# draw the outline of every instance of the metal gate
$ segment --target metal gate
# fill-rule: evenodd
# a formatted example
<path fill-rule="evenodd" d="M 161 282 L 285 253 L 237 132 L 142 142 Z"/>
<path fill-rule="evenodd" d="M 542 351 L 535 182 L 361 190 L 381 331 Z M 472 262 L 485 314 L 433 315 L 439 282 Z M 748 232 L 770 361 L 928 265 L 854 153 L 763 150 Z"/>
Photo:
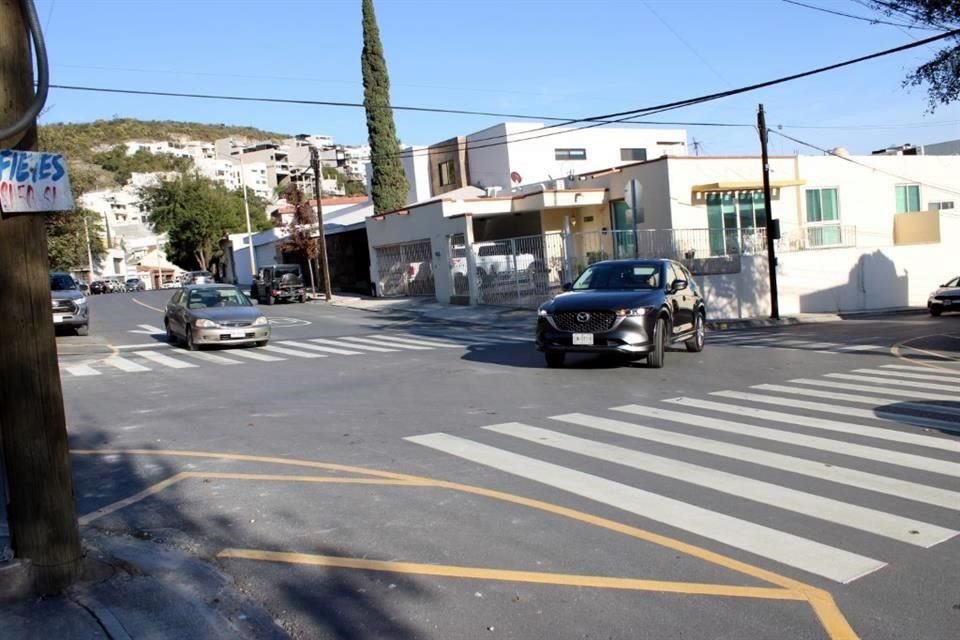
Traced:
<path fill-rule="evenodd" d="M 479 303 L 484 304 L 529 307 L 535 307 L 560 291 L 564 277 L 565 249 L 562 233 L 550 233 L 545 235 L 530 236 L 492 241 L 478 241 L 473 245 L 478 283 Z"/>
<path fill-rule="evenodd" d="M 375 247 L 378 267 L 377 277 L 380 290 L 384 296 L 435 296 L 435 284 L 433 271 L 431 242 L 427 239 L 408 243 L 379 247 Z"/>

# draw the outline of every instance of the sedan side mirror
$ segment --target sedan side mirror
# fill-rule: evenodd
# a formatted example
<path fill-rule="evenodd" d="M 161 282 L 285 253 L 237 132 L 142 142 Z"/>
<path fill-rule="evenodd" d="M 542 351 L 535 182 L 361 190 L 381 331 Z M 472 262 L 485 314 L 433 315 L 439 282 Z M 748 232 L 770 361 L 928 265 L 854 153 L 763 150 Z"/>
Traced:
<path fill-rule="evenodd" d="M 686 289 L 688 286 L 687 280 L 681 279 L 677 279 L 672 282 L 671 290 L 674 292 Z"/>
<path fill-rule="evenodd" d="M 567 292 L 572 290 L 573 288 L 573 284 L 569 282 L 562 284 L 562 291 Z"/>

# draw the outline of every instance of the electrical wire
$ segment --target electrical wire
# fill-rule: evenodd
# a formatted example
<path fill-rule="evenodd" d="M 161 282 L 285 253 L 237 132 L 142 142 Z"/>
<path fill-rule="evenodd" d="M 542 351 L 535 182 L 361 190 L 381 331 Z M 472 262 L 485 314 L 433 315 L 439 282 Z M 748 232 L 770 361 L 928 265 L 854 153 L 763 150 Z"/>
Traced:
<path fill-rule="evenodd" d="M 796 0 L 781 0 L 781 2 L 825 13 L 857 20 L 868 22 L 872 24 L 879 24 L 893 26 L 900 28 L 934 31 L 942 31 L 945 29 L 912 24 L 900 23 L 850 14 L 843 12 L 800 2 Z"/>
<path fill-rule="evenodd" d="M 869 170 L 887 175 L 912 184 L 917 184 L 955 195 L 960 196 L 960 191 L 953 188 L 922 181 L 914 178 L 894 173 L 859 161 L 852 158 L 818 146 L 775 130 L 768 130 L 769 132 L 792 141 L 796 143 L 821 152 L 827 155 L 833 156 Z"/>
<path fill-rule="evenodd" d="M 11 124 L 0 128 L 0 140 L 8 140 L 19 136 L 34 124 L 37 116 L 43 108 L 47 98 L 49 86 L 49 68 L 46 48 L 41 28 L 33 0 L 21 0 L 21 6 L 29 36 L 33 42 L 35 51 L 37 70 L 37 89 L 33 100 L 30 106 L 22 116 Z"/>

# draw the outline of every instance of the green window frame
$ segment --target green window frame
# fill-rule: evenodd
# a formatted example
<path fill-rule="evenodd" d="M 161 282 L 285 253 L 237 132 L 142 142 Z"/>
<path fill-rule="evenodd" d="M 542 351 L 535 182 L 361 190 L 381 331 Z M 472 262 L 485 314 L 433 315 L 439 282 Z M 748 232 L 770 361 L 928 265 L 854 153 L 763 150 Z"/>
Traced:
<path fill-rule="evenodd" d="M 756 229 L 766 229 L 766 208 L 763 193 L 758 191 L 722 192 L 711 192 L 706 195 L 708 231 L 711 256 L 728 255 L 740 253 L 740 242 L 742 237 L 753 235 Z"/>
<path fill-rule="evenodd" d="M 805 190 L 806 206 L 806 241 L 808 247 L 818 247 L 842 244 L 842 229 L 840 224 L 838 188 L 816 188 Z"/>
<path fill-rule="evenodd" d="M 918 184 L 895 185 L 896 213 L 918 212 L 921 210 L 920 205 L 920 193 Z"/>

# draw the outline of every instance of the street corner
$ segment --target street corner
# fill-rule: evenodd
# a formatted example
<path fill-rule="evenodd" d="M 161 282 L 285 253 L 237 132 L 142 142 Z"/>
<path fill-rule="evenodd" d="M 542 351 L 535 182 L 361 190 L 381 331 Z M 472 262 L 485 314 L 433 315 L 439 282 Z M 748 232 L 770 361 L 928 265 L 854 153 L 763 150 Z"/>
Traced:
<path fill-rule="evenodd" d="M 891 355 L 911 364 L 925 367 L 935 371 L 944 371 L 954 373 L 960 373 L 960 326 L 954 331 L 949 330 L 939 333 L 933 333 L 909 338 L 899 342 L 890 349 Z"/>
<path fill-rule="evenodd" d="M 206 540 L 205 550 L 231 570 L 255 580 L 263 571 L 273 575 L 293 571 L 300 580 L 326 580 L 332 570 L 367 576 L 361 580 L 411 581 L 417 590 L 443 591 L 450 580 L 499 593 L 521 591 L 547 608 L 552 599 L 537 590 L 572 588 L 582 597 L 588 592 L 596 608 L 614 611 L 656 610 L 665 598 L 690 598 L 691 616 L 697 611 L 718 615 L 733 602 L 743 603 L 745 615 L 771 605 L 783 608 L 777 615 L 809 616 L 809 625 L 821 623 L 831 639 L 856 637 L 829 595 L 808 585 L 669 537 L 565 507 L 512 494 L 452 482 L 363 467 L 273 457 L 176 451 L 129 451 L 85 450 L 72 452 L 76 456 L 148 455 L 164 460 L 172 474 L 140 490 L 81 515 L 81 524 L 99 531 L 167 532 L 157 536 L 175 540 L 178 530 Z M 645 595 L 640 604 L 635 601 L 638 591 Z M 274 589 L 278 580 L 263 583 Z"/>

